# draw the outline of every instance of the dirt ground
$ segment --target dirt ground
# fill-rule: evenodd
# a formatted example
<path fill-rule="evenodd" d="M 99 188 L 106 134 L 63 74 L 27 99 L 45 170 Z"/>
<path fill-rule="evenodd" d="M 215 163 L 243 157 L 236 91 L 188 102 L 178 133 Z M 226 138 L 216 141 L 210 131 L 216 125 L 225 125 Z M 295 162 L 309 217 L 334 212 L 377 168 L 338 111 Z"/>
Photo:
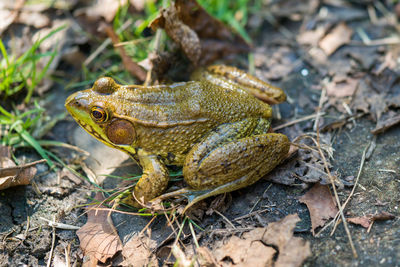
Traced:
<path fill-rule="evenodd" d="M 385 121 L 398 115 L 400 110 L 399 57 L 399 42 L 389 42 L 386 37 L 399 35 L 395 7 L 386 3 L 388 13 L 384 12 L 373 3 L 361 1 L 321 1 L 317 7 L 312 4 L 316 1 L 302 2 L 293 6 L 283 1 L 278 5 L 261 11 L 250 18 L 248 30 L 254 41 L 254 53 L 255 75 L 283 88 L 288 96 L 288 101 L 274 108 L 275 114 L 274 127 L 321 111 L 325 114 L 318 120 L 322 139 L 333 148 L 332 158 L 328 157 L 331 172 L 344 181 L 348 181 L 348 185 L 337 191 L 342 204 L 349 196 L 360 168 L 363 152 L 371 142 L 375 149 L 370 149 L 353 196 L 343 212 L 347 218 L 387 212 L 394 215 L 394 219 L 374 222 L 370 229 L 349 222 L 348 226 L 358 257 L 354 257 L 342 222 L 331 236 L 332 226 L 328 227 L 318 236 L 312 236 L 310 214 L 306 205 L 298 201 L 313 184 L 300 177 L 293 178 L 296 171 L 295 159 L 288 159 L 279 169 L 253 185 L 226 195 L 221 209 L 209 215 L 201 208 L 201 220 L 195 222 L 204 230 L 195 229 L 199 244 L 213 250 L 232 235 L 239 235 L 255 227 L 264 227 L 291 214 L 298 214 L 301 220 L 294 229 L 295 235 L 309 241 L 311 245 L 311 254 L 302 266 L 400 266 L 400 167 L 400 127 L 395 125 L 376 135 L 370 132 Z M 53 266 L 62 266 L 68 253 L 71 264 L 80 265 L 84 259 L 75 230 L 52 229 L 43 218 L 81 227 L 87 219 L 82 205 L 89 202 L 88 198 L 93 196 L 95 188 L 86 181 L 65 177 L 60 178 L 58 173 L 50 172 L 45 164 L 40 164 L 33 185 L 15 187 L 0 191 L 0 266 L 45 266 L 53 248 Z M 99 174 L 109 167 L 113 167 L 112 174 L 132 174 L 141 171 L 136 167 L 132 166 L 126 156 L 109 150 L 86 134 L 68 117 L 55 125 L 48 138 L 73 144 L 93 153 L 86 163 Z M 125 243 L 142 230 L 153 217 L 138 216 L 114 213 L 113 220 L 121 240 Z M 157 216 L 151 224 L 151 236 L 157 243 L 156 255 L 161 262 L 169 252 L 163 251 L 173 242 L 175 237 L 164 216 Z M 49 113 L 63 110 L 64 101 L 71 91 L 65 91 L 61 85 L 54 85 L 45 98 Z M 277 130 L 288 135 L 291 140 L 303 134 L 315 134 L 314 117 Z M 15 156 L 24 163 L 39 159 L 37 154 L 28 149 L 18 149 Z M 189 227 L 185 228 L 181 240 L 188 250 L 194 246 Z M 58 155 L 70 160 L 78 158 L 78 154 L 66 149 L 54 149 Z M 109 177 L 104 180 L 105 187 L 113 187 L 119 182 Z M 272 183 L 268 180 L 295 179 L 288 185 Z M 237 60 L 231 63 L 245 68 L 245 58 L 238 56 Z M 339 47 L 325 47 L 323 39 L 331 45 L 339 39 Z M 97 164 L 95 159 L 102 161 L 106 158 L 117 161 Z M 303 171 L 304 177 L 310 177 L 311 169 Z M 209 207 L 215 198 L 204 200 Z M 364 39 L 363 32 L 369 36 L 369 43 Z M 376 18 L 371 15 L 371 9 L 376 10 Z M 325 40 L 330 33 L 333 40 Z M 325 180 L 321 174 L 317 182 Z M 121 264 L 117 257 L 113 264 Z M 335 30 L 343 31 L 336 35 Z M 170 258 L 168 264 L 174 264 Z M 121 165 L 126 167 L 114 168 Z"/>

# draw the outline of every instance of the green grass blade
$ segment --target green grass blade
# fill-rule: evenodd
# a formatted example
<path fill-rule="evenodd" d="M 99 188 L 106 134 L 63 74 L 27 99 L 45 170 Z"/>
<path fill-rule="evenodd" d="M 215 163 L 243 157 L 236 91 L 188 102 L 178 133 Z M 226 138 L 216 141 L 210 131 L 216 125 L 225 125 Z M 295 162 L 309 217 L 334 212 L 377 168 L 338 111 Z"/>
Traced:
<path fill-rule="evenodd" d="M 24 140 L 36 150 L 43 159 L 45 159 L 50 169 L 56 168 L 53 162 L 51 161 L 46 152 L 40 145 L 27 131 L 23 130 L 22 129 L 19 133 Z"/>

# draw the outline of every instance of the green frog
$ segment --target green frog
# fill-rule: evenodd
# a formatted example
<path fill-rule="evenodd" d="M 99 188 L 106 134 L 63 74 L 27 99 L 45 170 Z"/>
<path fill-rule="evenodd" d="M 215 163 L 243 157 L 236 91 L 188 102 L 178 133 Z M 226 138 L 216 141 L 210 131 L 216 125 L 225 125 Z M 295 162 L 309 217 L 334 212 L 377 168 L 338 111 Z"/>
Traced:
<path fill-rule="evenodd" d="M 191 81 L 155 86 L 123 85 L 117 84 L 111 77 L 101 77 L 94 84 L 92 88 L 74 93 L 67 98 L 65 106 L 77 123 L 93 136 L 107 145 L 126 152 L 136 160 L 143 169 L 143 173 L 133 190 L 132 202 L 138 207 L 160 196 L 167 188 L 169 177 L 167 165 L 182 166 L 183 175 L 188 187 L 162 196 L 167 197 L 178 194 L 188 197 L 189 203 L 186 208 L 207 197 L 239 189 L 254 183 L 265 175 L 286 158 L 291 143 L 285 135 L 271 132 L 271 122 L 272 110 L 269 104 L 282 103 L 286 98 L 283 91 L 237 68 L 220 65 L 215 65 L 195 71 L 191 77 Z"/>

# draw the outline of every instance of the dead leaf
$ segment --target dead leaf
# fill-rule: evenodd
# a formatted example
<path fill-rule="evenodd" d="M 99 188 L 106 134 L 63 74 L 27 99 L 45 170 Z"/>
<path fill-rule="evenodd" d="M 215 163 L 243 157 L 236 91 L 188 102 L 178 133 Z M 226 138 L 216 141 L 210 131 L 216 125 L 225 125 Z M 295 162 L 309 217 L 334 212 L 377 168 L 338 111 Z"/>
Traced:
<path fill-rule="evenodd" d="M 220 266 L 217 262 L 217 261 L 211 252 L 207 247 L 200 247 L 196 249 L 197 259 L 197 261 L 201 267 L 216 267 Z"/>
<path fill-rule="evenodd" d="M 375 128 L 370 132 L 375 135 L 382 133 L 391 127 L 396 125 L 400 123 L 400 115 L 398 115 L 387 119 L 383 121 L 379 120 Z"/>
<path fill-rule="evenodd" d="M 243 53 L 249 51 L 249 46 L 243 38 L 233 32 L 232 29 L 210 15 L 194 0 L 178 0 L 167 9 L 161 12 L 160 16 L 150 24 L 153 30 L 160 28 L 164 28 L 169 36 L 177 43 L 181 46 L 187 56 L 194 64 L 207 65 L 219 58 L 222 58 L 232 54 Z"/>
<path fill-rule="evenodd" d="M 301 238 L 293 236 L 293 231 L 296 225 L 296 223 L 300 221 L 300 219 L 297 214 L 292 214 L 287 216 L 283 219 L 277 222 L 272 223 L 267 226 L 267 230 L 264 234 L 262 239 L 264 244 L 271 244 L 279 248 L 279 254 L 274 266 L 276 267 L 291 266 L 301 266 L 304 260 L 311 255 L 310 243 L 307 241 L 305 241 Z"/>
<path fill-rule="evenodd" d="M 368 229 L 374 221 L 382 221 L 391 220 L 395 218 L 395 215 L 392 214 L 384 211 L 381 212 L 377 214 L 370 214 L 363 216 L 358 217 L 346 218 L 348 222 L 355 224 L 361 225 L 363 227 Z"/>
<path fill-rule="evenodd" d="M 264 245 L 261 241 L 261 237 L 252 238 L 252 232 L 258 230 L 256 229 L 248 233 L 247 238 L 243 239 L 236 236 L 232 236 L 229 240 L 227 244 L 220 248 L 214 253 L 217 259 L 223 266 L 272 266 L 273 262 L 273 258 L 276 252 L 276 250 L 272 247 Z M 232 265 L 227 262 L 232 261 Z"/>
<path fill-rule="evenodd" d="M 117 0 L 119 1 L 111 0 L 97 0 L 92 2 L 94 3 L 90 6 L 78 9 L 74 12 L 74 15 L 77 16 L 84 14 L 89 20 L 94 21 L 98 21 L 101 19 L 99 18 L 104 18 L 107 22 L 111 22 L 114 18 L 117 12 L 120 7 L 127 4 L 128 0 Z"/>
<path fill-rule="evenodd" d="M 117 48 L 122 59 L 124 66 L 129 72 L 132 75 L 137 78 L 141 81 L 145 81 L 147 73 L 137 63 L 133 61 L 131 57 L 129 57 L 125 50 L 124 46 L 118 46 Z M 108 36 L 112 41 L 114 45 L 118 44 L 120 42 L 119 39 L 118 35 L 116 34 L 111 26 L 105 23 L 101 23 L 100 28 L 106 32 Z"/>
<path fill-rule="evenodd" d="M 266 228 L 257 228 L 243 235 L 243 238 L 232 236 L 226 244 L 216 250 L 214 254 L 219 262 L 222 266 L 300 266 L 305 259 L 311 255 L 310 245 L 308 241 L 293 236 L 293 230 L 297 222 L 300 220 L 297 214 L 295 215 L 289 215 L 283 219 L 277 222 L 269 224 Z"/>
<path fill-rule="evenodd" d="M 326 86 L 328 96 L 342 97 L 346 97 L 351 96 L 353 95 L 357 88 L 359 83 L 359 79 L 352 78 L 347 76 L 337 75 L 336 75 Z"/>
<path fill-rule="evenodd" d="M 0 18 L 1 16 L 0 25 L 0 37 L 4 31 L 16 20 L 18 16 L 21 9 L 25 3 L 25 0 L 16 0 L 14 3 L 13 7 L 8 6 L 11 3 L 1 2 L 0 5 Z"/>
<path fill-rule="evenodd" d="M 312 234 L 315 235 L 315 229 L 319 227 L 324 225 L 327 220 L 335 216 L 338 210 L 335 203 L 334 199 L 331 194 L 328 186 L 326 185 L 315 184 L 310 190 L 299 199 L 300 202 L 306 204 L 310 214 L 312 226 Z"/>
<path fill-rule="evenodd" d="M 347 26 L 347 25 L 343 22 L 339 24 L 330 32 L 323 38 L 319 41 L 319 46 L 325 53 L 328 56 L 334 53 L 341 46 L 350 42 L 352 34 L 353 34 L 353 30 Z"/>
<path fill-rule="evenodd" d="M 4 146 L 0 146 L 0 190 L 4 190 L 4 189 L 16 186 L 29 184 L 34 177 L 37 171 L 35 165 L 41 163 L 45 162 L 45 160 L 41 160 L 26 164 L 23 164 L 18 166 L 10 159 L 11 155 L 11 148 Z"/>
<path fill-rule="evenodd" d="M 303 45 L 317 46 L 318 43 L 325 33 L 326 31 L 326 27 L 322 26 L 320 26 L 313 30 L 304 31 L 297 35 L 296 38 L 298 42 L 299 43 Z"/>
<path fill-rule="evenodd" d="M 110 215 L 110 211 L 100 210 L 95 209 L 104 206 L 98 205 L 100 206 L 91 207 L 87 213 L 88 219 L 85 225 L 82 226 L 76 233 L 80 241 L 80 246 L 84 254 L 90 257 L 92 262 L 100 261 L 104 263 L 110 258 L 111 258 L 118 252 L 122 250 L 122 245 L 118 235 L 113 225 L 112 220 Z M 95 195 L 95 200 L 100 202 L 105 199 L 100 192 Z"/>
<path fill-rule="evenodd" d="M 179 17 L 176 9 L 175 4 L 166 9 L 162 10 L 159 16 L 150 25 L 153 30 L 155 30 L 158 28 L 164 28 L 167 34 L 173 39 L 175 43 L 179 44 L 183 51 L 189 59 L 196 66 L 200 58 L 201 52 L 201 47 L 199 38 L 194 30 L 193 30 L 187 25 L 182 22 Z"/>
<path fill-rule="evenodd" d="M 351 223 L 360 225 L 365 228 L 369 228 L 369 227 L 371 223 L 370 219 L 365 216 L 360 216 L 362 217 L 358 217 L 346 218 L 347 221 Z"/>
<path fill-rule="evenodd" d="M 124 258 L 122 265 L 125 266 L 158 266 L 157 258 L 154 253 L 153 253 L 157 245 L 156 241 L 153 240 L 148 236 L 142 233 L 136 235 L 129 240 L 124 246 L 122 250 L 122 254 Z"/>
<path fill-rule="evenodd" d="M 299 185 L 298 181 L 308 184 L 313 183 L 319 183 L 323 185 L 330 184 L 330 179 L 326 172 L 325 167 L 320 154 L 318 152 L 305 149 L 299 149 L 298 151 L 271 172 L 266 178 L 275 183 L 289 185 Z M 330 144 L 331 136 L 329 133 L 320 134 L 320 142 L 325 151 L 330 150 L 331 145 Z M 332 174 L 335 179 L 335 183 L 339 188 L 343 188 L 344 182 L 338 178 L 336 174 L 333 171 Z M 325 153 L 329 169 L 331 167 L 330 158 L 327 152 Z M 303 144 L 306 145 L 313 145 L 310 140 L 305 140 Z"/>
<path fill-rule="evenodd" d="M 41 13 L 37 12 L 28 12 L 24 11 L 22 12 L 21 12 L 16 20 L 16 22 L 24 24 L 35 27 L 36 28 L 42 28 L 49 25 L 50 23 L 50 18 L 45 15 Z"/>

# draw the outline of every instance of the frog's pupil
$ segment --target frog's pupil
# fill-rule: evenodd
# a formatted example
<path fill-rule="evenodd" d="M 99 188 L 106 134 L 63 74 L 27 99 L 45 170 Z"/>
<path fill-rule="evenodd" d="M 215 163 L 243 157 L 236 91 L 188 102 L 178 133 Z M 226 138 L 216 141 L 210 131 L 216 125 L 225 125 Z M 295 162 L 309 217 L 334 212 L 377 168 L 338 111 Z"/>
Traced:
<path fill-rule="evenodd" d="M 97 119 L 101 119 L 103 117 L 103 113 L 96 110 L 94 110 L 93 113 L 93 117 Z"/>

